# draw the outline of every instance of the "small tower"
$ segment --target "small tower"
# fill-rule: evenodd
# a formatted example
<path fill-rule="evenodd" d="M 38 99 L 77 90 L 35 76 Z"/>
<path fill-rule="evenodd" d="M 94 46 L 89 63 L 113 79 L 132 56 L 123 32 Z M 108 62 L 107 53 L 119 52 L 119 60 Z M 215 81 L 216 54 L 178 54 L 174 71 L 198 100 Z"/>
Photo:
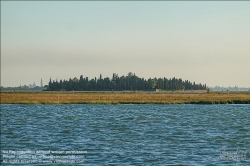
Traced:
<path fill-rule="evenodd" d="M 41 78 L 41 82 L 40 85 L 42 89 L 43 86 L 43 82 Z"/>

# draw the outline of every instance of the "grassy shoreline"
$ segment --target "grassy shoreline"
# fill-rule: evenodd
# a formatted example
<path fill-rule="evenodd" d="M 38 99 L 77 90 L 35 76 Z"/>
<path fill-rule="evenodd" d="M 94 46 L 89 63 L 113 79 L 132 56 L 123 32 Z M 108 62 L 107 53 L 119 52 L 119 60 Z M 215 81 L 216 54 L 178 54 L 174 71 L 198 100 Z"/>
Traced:
<path fill-rule="evenodd" d="M 28 93 L 22 92 L 18 92 L 14 93 L 8 92 L 1 92 L 1 104 L 250 104 L 250 93 L 235 93 L 229 94 L 217 93 L 205 94 L 207 93 L 192 94 L 186 93 L 178 94 L 174 94 L 158 93 L 160 94 L 152 93 L 67 93 L 53 92 L 49 93 L 37 92 L 33 93 L 27 92 Z"/>

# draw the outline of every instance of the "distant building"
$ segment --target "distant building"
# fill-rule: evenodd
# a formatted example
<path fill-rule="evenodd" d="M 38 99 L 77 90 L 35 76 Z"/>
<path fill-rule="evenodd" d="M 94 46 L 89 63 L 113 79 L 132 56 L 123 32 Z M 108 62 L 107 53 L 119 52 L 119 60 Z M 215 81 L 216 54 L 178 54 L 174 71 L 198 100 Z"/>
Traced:
<path fill-rule="evenodd" d="M 158 92 L 162 91 L 162 89 L 155 89 L 156 92 Z"/>
<path fill-rule="evenodd" d="M 40 88 L 41 87 L 42 89 L 43 86 L 43 82 L 41 78 Z"/>
<path fill-rule="evenodd" d="M 27 87 L 32 88 L 36 87 L 35 81 L 33 84 L 28 84 L 30 85 Z"/>

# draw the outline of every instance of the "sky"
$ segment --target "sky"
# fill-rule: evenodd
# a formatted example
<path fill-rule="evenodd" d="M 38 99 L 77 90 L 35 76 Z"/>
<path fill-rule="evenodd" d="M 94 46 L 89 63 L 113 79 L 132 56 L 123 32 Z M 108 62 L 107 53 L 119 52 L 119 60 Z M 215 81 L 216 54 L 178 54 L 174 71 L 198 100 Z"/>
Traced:
<path fill-rule="evenodd" d="M 15 86 L 33 84 L 40 85 L 40 80 L 43 79 L 43 85 L 47 84 L 50 78 L 54 80 L 67 79 L 82 76 L 92 78 L 97 77 L 101 74 L 105 77 L 112 77 L 113 72 L 121 76 L 132 72 L 141 77 L 147 78 L 162 77 L 171 78 L 175 77 L 210 86 L 229 86 L 250 87 L 250 2 L 242 1 L 222 1 L 218 2 L 212 1 L 138 1 L 134 2 L 130 1 L 51 1 L 9 1 L 1 1 L 1 86 Z"/>

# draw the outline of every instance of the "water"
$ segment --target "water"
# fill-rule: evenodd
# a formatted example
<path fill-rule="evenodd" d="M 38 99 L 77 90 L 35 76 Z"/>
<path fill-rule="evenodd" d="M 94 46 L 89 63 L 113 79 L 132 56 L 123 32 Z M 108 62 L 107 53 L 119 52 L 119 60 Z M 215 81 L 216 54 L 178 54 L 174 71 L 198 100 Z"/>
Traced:
<path fill-rule="evenodd" d="M 250 137 L 250 105 L 1 105 L 1 122 L 2 126 L 1 133 L 1 146 L 2 154 L 7 154 L 6 150 L 19 151 L 29 151 L 35 157 L 34 151 L 41 150 L 40 155 L 49 151 L 86 151 L 85 155 L 78 155 L 82 162 L 78 164 L 69 162 L 65 164 L 62 163 L 52 165 L 161 165 L 250 165 L 249 153 Z M 242 158 L 230 159 L 227 154 L 222 160 L 224 152 L 237 152 L 237 156 L 247 154 Z M 53 159 L 40 158 L 41 163 L 29 165 L 51 165 L 53 163 L 48 164 L 42 163 L 43 160 L 52 161 Z M 2 165 L 23 165 L 10 162 Z M 1 159 L 6 161 L 6 156 Z"/>

